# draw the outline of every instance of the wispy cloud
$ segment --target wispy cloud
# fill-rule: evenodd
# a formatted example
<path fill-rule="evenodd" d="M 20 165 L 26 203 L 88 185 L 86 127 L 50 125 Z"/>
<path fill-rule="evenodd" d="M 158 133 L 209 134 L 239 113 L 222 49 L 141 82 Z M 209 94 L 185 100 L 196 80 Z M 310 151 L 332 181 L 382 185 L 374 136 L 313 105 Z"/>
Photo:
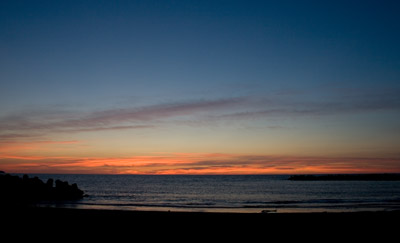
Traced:
<path fill-rule="evenodd" d="M 152 125 L 134 125 L 132 126 L 118 126 L 102 127 L 84 128 L 74 128 L 69 130 L 67 129 L 63 129 L 63 131 L 80 132 L 90 132 L 101 131 L 114 130 L 118 130 L 137 129 L 144 129 L 153 128 L 156 126 Z"/>
<path fill-rule="evenodd" d="M 321 173 L 363 173 L 386 172 L 400 172 L 400 158 L 396 157 L 392 158 L 345 157 L 298 156 L 246 155 L 224 154 L 212 154 L 188 153 L 186 154 L 172 154 L 110 158 L 94 157 L 81 158 L 63 157 L 20 156 L 6 155 L 0 155 L 0 162 L 3 170 L 12 171 L 28 172 L 32 173 L 39 169 L 48 172 L 79 173 L 144 174 L 267 174 Z"/>
<path fill-rule="evenodd" d="M 3 133 L 0 136 L 9 139 L 28 138 L 40 134 L 40 136 L 53 132 L 88 132 L 110 130 L 137 129 L 147 129 L 156 127 L 154 122 L 177 117 L 187 116 L 227 109 L 239 106 L 245 102 L 246 98 L 228 98 L 230 99 L 206 100 L 162 104 L 142 107 L 138 107 L 119 109 L 112 109 L 100 111 L 84 113 L 80 112 L 72 113 L 67 111 L 64 115 L 59 110 L 55 116 L 50 110 L 47 114 L 43 111 L 36 114 L 31 112 L 27 114 L 26 113 L 16 114 L 0 118 L 0 129 Z"/>
<path fill-rule="evenodd" d="M 78 146 L 84 146 L 84 144 L 79 141 L 75 140 L 65 141 L 41 140 L 24 141 L 14 140 L 0 140 L 0 157 L 9 156 L 20 156 L 20 153 L 25 154 L 25 153 L 34 151 L 36 152 L 45 150 L 49 149 L 53 149 L 56 147 L 70 148 L 72 147 L 76 148 Z"/>
<path fill-rule="evenodd" d="M 22 140 L 27 139 L 36 138 L 43 135 L 39 134 L 30 134 L 12 133 L 3 133 L 5 134 L 0 134 L 0 143 L 9 142 L 9 141 L 18 140 Z"/>
<path fill-rule="evenodd" d="M 53 125 L 59 127 L 76 127 L 101 126 L 125 122 L 146 122 L 173 117 L 179 116 L 192 115 L 198 113 L 218 110 L 236 106 L 243 103 L 246 99 L 242 98 L 231 98 L 229 99 L 224 99 L 208 101 L 207 100 L 190 102 L 170 103 L 136 108 L 117 109 L 107 110 L 91 113 L 78 119 L 69 119 Z"/>
<path fill-rule="evenodd" d="M 70 133 L 85 132 L 94 132 L 112 130 L 141 129 L 150 129 L 167 124 L 192 125 L 206 124 L 210 122 L 243 120 L 250 119 L 259 119 L 295 117 L 309 117 L 384 111 L 400 111 L 400 97 L 392 92 L 380 93 L 364 93 L 360 92 L 353 95 L 346 93 L 340 97 L 336 95 L 334 99 L 324 99 L 305 101 L 295 95 L 273 95 L 266 97 L 242 97 L 208 100 L 202 100 L 175 102 L 154 105 L 87 112 L 62 112 L 62 110 L 54 111 L 55 110 L 36 112 L 32 111 L 0 117 L 0 138 L 9 140 L 16 139 L 28 139 L 34 137 L 42 137 L 54 132 L 58 133 L 66 132 Z"/>
<path fill-rule="evenodd" d="M 263 107 L 262 102 L 259 102 L 257 106 L 253 106 L 252 109 L 244 110 L 221 115 L 220 118 L 233 119 L 253 119 L 269 117 L 290 117 L 321 116 L 347 114 L 363 113 L 385 111 L 400 111 L 400 97 L 391 93 L 386 93 L 384 94 L 366 95 L 344 96 L 339 99 L 330 100 L 308 101 L 299 101 L 295 100 L 291 101 L 271 102 L 269 100 Z"/>

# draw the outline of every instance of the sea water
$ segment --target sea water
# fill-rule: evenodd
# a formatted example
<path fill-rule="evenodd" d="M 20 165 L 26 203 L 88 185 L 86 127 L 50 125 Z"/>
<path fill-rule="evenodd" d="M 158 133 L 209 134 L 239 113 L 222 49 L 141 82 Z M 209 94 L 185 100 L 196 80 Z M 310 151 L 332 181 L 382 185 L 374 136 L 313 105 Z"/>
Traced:
<path fill-rule="evenodd" d="M 167 211 L 228 212 L 341 212 L 363 211 L 400 210 L 400 181 L 290 181 L 286 175 L 199 175 L 63 175 L 44 175 L 29 175 L 30 177 L 36 176 L 45 181 L 49 178 L 58 179 L 77 184 L 88 196 L 81 200 L 61 203 L 43 202 L 42 206 L 102 209 L 137 210 Z"/>

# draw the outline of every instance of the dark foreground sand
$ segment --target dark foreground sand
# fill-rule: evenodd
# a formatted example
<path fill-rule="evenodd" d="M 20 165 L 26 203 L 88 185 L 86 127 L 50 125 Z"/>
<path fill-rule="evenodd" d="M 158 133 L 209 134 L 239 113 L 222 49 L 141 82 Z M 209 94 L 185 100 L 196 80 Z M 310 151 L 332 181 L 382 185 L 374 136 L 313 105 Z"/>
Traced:
<path fill-rule="evenodd" d="M 60 208 L 16 208 L 2 207 L 0 211 L 1 217 L 1 228 L 3 233 L 9 230 L 24 232 L 33 232 L 40 235 L 49 232 L 57 232 L 66 236 L 91 234 L 97 237 L 110 234 L 119 235 L 131 234 L 157 238 L 177 236 L 183 233 L 192 235 L 196 238 L 203 238 L 209 235 L 225 235 L 230 237 L 246 235 L 250 237 L 268 237 L 272 235 L 279 235 L 283 237 L 311 237 L 317 233 L 324 236 L 324 241 L 336 237 L 346 237 L 350 234 L 357 237 L 386 237 L 397 234 L 399 230 L 400 211 L 384 212 L 338 213 L 283 213 L 273 214 L 215 213 L 159 212 L 101 210 L 72 209 Z"/>

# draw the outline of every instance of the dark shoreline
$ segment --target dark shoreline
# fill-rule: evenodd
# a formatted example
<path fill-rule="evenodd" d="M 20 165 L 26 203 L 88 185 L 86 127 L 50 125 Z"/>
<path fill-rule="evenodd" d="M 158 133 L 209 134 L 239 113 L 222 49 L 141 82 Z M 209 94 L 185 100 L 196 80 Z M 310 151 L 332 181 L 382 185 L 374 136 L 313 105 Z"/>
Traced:
<path fill-rule="evenodd" d="M 351 227 L 355 224 L 365 227 L 378 226 L 395 227 L 400 217 L 400 211 L 350 212 L 308 213 L 233 213 L 201 212 L 179 212 L 157 211 L 134 211 L 114 210 L 92 209 L 82 209 L 39 207 L 1 207 L 0 212 L 2 220 L 23 222 L 27 220 L 35 222 L 39 225 L 54 222 L 61 225 L 74 223 L 76 225 L 108 226 L 109 227 L 121 226 L 126 222 L 130 222 L 130 225 L 143 226 L 149 223 L 154 227 L 160 226 L 167 227 L 169 223 L 174 222 L 174 224 L 183 227 L 190 225 L 196 225 L 202 222 L 207 222 L 207 226 L 216 226 L 222 223 L 226 226 L 241 226 L 245 227 L 252 226 L 262 226 L 275 227 L 280 226 L 300 228 L 306 226 L 311 226 L 315 227 L 333 225 L 336 227 Z"/>
<path fill-rule="evenodd" d="M 51 208 L 41 208 L 0 208 L 1 229 L 3 233 L 10 235 L 10 231 L 18 239 L 25 238 L 30 241 L 37 240 L 66 241 L 67 239 L 73 241 L 87 240 L 91 242 L 105 239 L 116 242 L 129 240 L 135 242 L 160 241 L 211 242 L 216 240 L 225 242 L 242 240 L 246 242 L 265 241 L 274 241 L 274 239 L 314 242 L 336 241 L 340 242 L 352 239 L 357 242 L 374 239 L 378 242 L 387 242 L 397 238 L 400 211 L 362 212 L 350 213 L 222 213 L 182 212 L 132 211 L 85 209 Z"/>

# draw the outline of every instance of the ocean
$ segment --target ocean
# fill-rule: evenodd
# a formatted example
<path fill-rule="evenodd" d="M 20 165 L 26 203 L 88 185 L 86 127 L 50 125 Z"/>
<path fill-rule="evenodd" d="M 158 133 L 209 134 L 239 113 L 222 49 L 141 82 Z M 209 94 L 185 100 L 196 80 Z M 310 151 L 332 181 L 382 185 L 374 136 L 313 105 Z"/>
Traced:
<path fill-rule="evenodd" d="M 184 211 L 207 212 L 274 212 L 278 213 L 289 212 L 344 212 L 367 211 L 400 210 L 400 181 L 289 181 L 287 175 L 151 175 L 66 175 L 30 174 L 29 177 L 37 176 L 45 182 L 48 178 L 59 179 L 71 183 L 77 183 L 79 188 L 83 190 L 88 196 L 81 200 L 61 203 L 43 202 L 39 206 L 96 209 L 137 210 L 152 211 Z"/>

